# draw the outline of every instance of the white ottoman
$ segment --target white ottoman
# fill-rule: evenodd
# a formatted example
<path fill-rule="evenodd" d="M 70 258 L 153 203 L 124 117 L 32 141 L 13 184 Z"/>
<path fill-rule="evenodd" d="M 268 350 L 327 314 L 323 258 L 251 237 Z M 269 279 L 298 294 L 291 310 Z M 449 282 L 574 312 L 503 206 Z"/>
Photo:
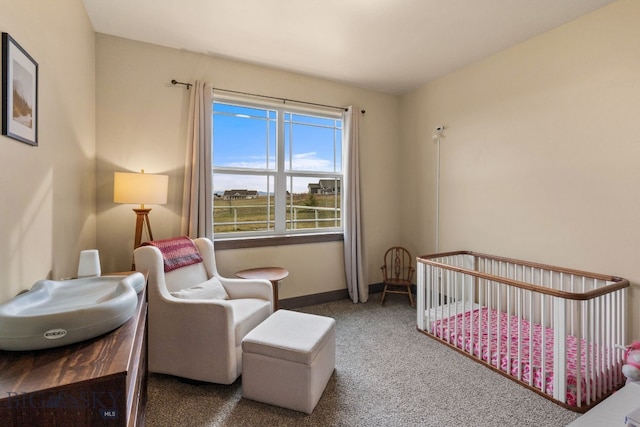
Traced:
<path fill-rule="evenodd" d="M 335 320 L 327 317 L 285 310 L 278 310 L 246 335 L 242 342 L 242 381 L 243 397 L 253 400 L 303 412 L 310 414 L 318 402 L 335 367 Z"/>

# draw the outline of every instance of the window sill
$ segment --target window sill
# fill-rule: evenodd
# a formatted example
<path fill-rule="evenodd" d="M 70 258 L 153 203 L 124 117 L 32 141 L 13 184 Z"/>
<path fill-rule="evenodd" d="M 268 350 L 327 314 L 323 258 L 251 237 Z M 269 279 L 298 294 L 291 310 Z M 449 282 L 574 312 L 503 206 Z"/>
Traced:
<path fill-rule="evenodd" d="M 251 248 L 271 246 L 278 246 L 328 242 L 344 240 L 343 233 L 330 233 L 326 234 L 316 234 L 296 235 L 269 237 L 231 239 L 215 240 L 214 245 L 216 250 Z"/>

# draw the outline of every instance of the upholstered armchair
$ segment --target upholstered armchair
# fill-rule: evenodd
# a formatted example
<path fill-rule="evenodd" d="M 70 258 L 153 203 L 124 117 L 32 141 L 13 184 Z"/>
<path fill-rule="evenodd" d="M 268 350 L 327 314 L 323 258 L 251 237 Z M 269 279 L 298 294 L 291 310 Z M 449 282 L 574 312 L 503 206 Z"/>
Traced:
<path fill-rule="evenodd" d="M 270 281 L 224 278 L 219 275 L 216 267 L 213 244 L 210 240 L 205 238 L 191 239 L 185 237 L 153 242 L 135 249 L 134 256 L 136 271 L 148 271 L 148 371 L 173 375 L 194 380 L 224 384 L 231 384 L 242 374 L 242 357 L 241 342 L 244 336 L 273 313 L 273 294 Z M 171 249 L 179 246 L 178 250 L 171 254 Z"/>

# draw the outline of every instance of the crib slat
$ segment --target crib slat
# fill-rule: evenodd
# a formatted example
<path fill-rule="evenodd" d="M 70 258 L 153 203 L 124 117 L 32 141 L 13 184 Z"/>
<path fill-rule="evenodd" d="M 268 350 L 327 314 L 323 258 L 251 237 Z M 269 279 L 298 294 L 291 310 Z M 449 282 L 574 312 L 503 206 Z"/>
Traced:
<path fill-rule="evenodd" d="M 458 278 L 461 273 L 453 272 L 452 277 L 453 275 L 453 295 L 454 311 L 453 318 L 458 319 L 459 310 L 458 307 L 458 298 L 457 294 L 458 282 Z M 457 337 L 459 337 L 458 324 L 457 320 L 454 323 L 454 328 L 455 345 L 458 346 L 458 341 Z M 451 305 L 451 299 L 450 302 Z"/>
<path fill-rule="evenodd" d="M 502 344 L 502 327 L 503 329 L 502 320 L 502 316 L 497 316 L 497 340 L 498 344 L 497 346 L 496 361 L 494 366 L 499 369 L 501 368 Z M 497 293 L 496 298 L 497 296 L 498 305 L 500 305 L 502 301 L 502 295 L 503 285 L 498 284 Z"/>
<path fill-rule="evenodd" d="M 417 286 L 417 327 L 423 330 L 425 329 L 425 308 L 424 304 L 425 300 L 425 287 L 421 286 Z M 416 276 L 417 283 L 423 283 L 425 282 L 424 278 L 425 270 L 429 269 L 428 265 L 417 262 L 416 271 L 417 269 Z"/>
<path fill-rule="evenodd" d="M 597 310 L 598 312 L 598 303 L 597 299 L 590 300 L 591 306 L 590 312 L 592 320 L 591 325 L 591 347 L 590 351 L 591 355 L 591 376 L 592 400 L 597 400 L 600 394 L 599 389 L 599 361 L 598 357 L 599 337 L 599 320 Z"/>
<path fill-rule="evenodd" d="M 542 383 L 539 388 L 546 393 L 547 363 L 547 341 L 546 326 L 548 323 L 546 309 L 546 299 L 549 297 L 546 295 L 541 295 L 540 309 L 541 325 L 541 360 L 540 364 Z M 552 280 L 551 276 L 549 282 L 550 284 Z"/>
<path fill-rule="evenodd" d="M 583 345 L 582 332 L 579 328 L 573 332 L 575 332 L 576 342 L 576 353 L 575 357 L 576 375 L 576 394 L 577 406 L 580 407 L 582 400 L 584 391 L 582 385 L 582 371 L 581 367 L 583 366 L 582 359 Z M 577 305 L 575 314 L 578 318 L 582 319 L 582 314 L 581 310 L 582 306 L 581 302 L 572 301 L 572 305 Z"/>
<path fill-rule="evenodd" d="M 467 284 L 465 281 L 463 284 L 462 293 L 462 297 L 463 311 L 466 312 L 466 311 L 471 308 L 467 308 L 468 301 L 467 292 Z M 462 322 L 462 337 L 466 337 L 466 322 Z M 460 348 L 460 345 L 464 351 L 464 338 L 459 346 Z"/>
<path fill-rule="evenodd" d="M 483 330 L 486 330 L 486 339 L 487 341 L 486 346 L 487 348 L 486 355 L 483 354 L 484 352 L 481 350 L 483 357 L 487 362 L 491 362 L 491 356 L 493 348 L 492 344 L 495 338 L 495 326 L 491 323 L 494 316 L 492 296 L 493 292 L 492 291 L 496 283 L 492 281 L 486 281 L 485 295 L 486 317 L 484 320 L 485 325 Z M 492 266 L 492 272 L 496 267 L 494 262 Z"/>
<path fill-rule="evenodd" d="M 596 298 L 594 301 L 594 316 L 595 320 L 594 331 L 594 359 L 593 363 L 594 371 L 594 393 L 595 391 L 594 399 L 599 399 L 602 392 L 602 379 L 600 374 L 601 368 L 600 348 L 601 342 L 601 326 L 600 305 L 600 301 Z"/>
<path fill-rule="evenodd" d="M 585 385 L 584 394 L 587 406 L 593 401 L 592 388 L 592 379 L 590 350 L 591 346 L 590 321 L 588 314 L 591 310 L 589 308 L 591 301 L 586 301 L 582 303 L 584 307 L 583 313 L 584 337 L 583 349 L 584 347 L 584 365 Z"/>
<path fill-rule="evenodd" d="M 565 309 L 564 300 L 557 297 L 553 297 L 554 322 L 553 326 L 554 332 L 554 378 L 553 383 L 554 387 L 553 398 L 561 402 L 566 402 L 566 326 Z"/>
<path fill-rule="evenodd" d="M 609 295 L 605 295 L 601 297 L 602 309 L 603 323 L 602 327 L 603 331 L 602 348 L 601 352 L 602 354 L 602 363 L 603 369 L 602 373 L 603 381 L 603 392 L 610 388 L 611 374 L 609 367 L 610 365 L 610 358 L 609 345 L 611 337 L 610 336 L 611 331 L 610 330 L 611 325 L 609 317 L 611 309 L 610 304 Z"/>
<path fill-rule="evenodd" d="M 533 297 L 531 292 L 527 291 L 529 302 L 528 314 L 529 316 L 528 320 L 529 324 L 529 362 L 529 380 L 528 382 L 530 386 L 533 386 L 534 374 L 534 355 L 535 351 L 534 346 L 534 330 L 533 307 Z"/>

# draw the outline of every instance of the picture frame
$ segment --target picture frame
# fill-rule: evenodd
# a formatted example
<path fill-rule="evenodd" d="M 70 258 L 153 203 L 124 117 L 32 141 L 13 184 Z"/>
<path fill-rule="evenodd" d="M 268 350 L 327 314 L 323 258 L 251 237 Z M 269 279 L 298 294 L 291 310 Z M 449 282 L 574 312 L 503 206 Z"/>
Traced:
<path fill-rule="evenodd" d="M 38 146 L 38 63 L 7 33 L 2 32 L 2 135 L 12 138 L 33 146 Z"/>

